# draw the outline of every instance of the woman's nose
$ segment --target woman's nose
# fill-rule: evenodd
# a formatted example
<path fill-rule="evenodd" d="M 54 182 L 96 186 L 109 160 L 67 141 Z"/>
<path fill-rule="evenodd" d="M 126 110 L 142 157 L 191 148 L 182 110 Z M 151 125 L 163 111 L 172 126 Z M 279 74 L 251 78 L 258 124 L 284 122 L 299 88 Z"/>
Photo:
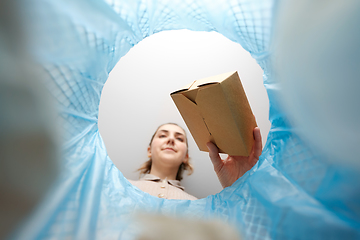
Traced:
<path fill-rule="evenodd" d="M 168 139 L 168 143 L 170 144 L 174 144 L 175 140 L 175 138 L 171 136 L 169 136 Z"/>

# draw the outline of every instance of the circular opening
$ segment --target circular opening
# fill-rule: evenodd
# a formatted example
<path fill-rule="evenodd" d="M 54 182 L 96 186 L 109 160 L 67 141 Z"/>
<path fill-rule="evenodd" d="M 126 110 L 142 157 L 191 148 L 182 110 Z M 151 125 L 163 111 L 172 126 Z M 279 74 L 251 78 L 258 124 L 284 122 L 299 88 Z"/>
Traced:
<path fill-rule="evenodd" d="M 263 71 L 253 58 L 238 44 L 215 32 L 195 32 L 187 30 L 178 30 L 157 33 L 145 39 L 135 46 L 119 61 L 110 74 L 102 92 L 99 113 L 99 129 L 105 143 L 110 158 L 126 178 L 134 180 L 139 179 L 139 173 L 134 171 L 148 158 L 146 150 L 152 135 L 158 126 L 167 122 L 176 122 L 186 129 L 189 140 L 189 152 L 194 168 L 194 173 L 190 176 L 185 175 L 182 184 L 188 193 L 200 198 L 220 192 L 222 188 L 217 178 L 207 152 L 199 151 L 193 139 L 170 96 L 170 93 L 195 80 L 231 71 L 238 71 L 239 75 L 261 131 L 264 145 L 270 128 L 268 117 L 269 102 L 262 78 Z"/>

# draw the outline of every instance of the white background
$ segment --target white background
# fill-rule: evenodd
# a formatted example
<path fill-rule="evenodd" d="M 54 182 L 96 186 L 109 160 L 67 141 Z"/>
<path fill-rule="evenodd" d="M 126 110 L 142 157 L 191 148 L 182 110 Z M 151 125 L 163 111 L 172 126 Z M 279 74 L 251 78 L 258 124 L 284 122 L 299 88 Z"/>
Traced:
<path fill-rule="evenodd" d="M 134 180 L 139 178 L 139 174 L 136 170 L 141 164 L 147 160 L 147 149 L 151 136 L 159 125 L 169 122 L 176 122 L 187 131 L 189 142 L 189 153 L 195 169 L 191 176 L 184 175 L 182 183 L 188 193 L 200 198 L 219 192 L 222 188 L 214 172 L 208 153 L 199 151 L 195 143 L 170 96 L 170 93 L 195 80 L 231 71 L 238 71 L 239 75 L 261 131 L 264 145 L 270 128 L 268 117 L 269 106 L 267 94 L 262 82 L 263 71 L 252 57 L 241 46 L 214 32 L 194 32 L 186 30 L 160 32 L 145 39 L 131 49 L 118 63 L 112 71 L 103 89 L 100 105 L 99 116 L 99 127 L 101 135 L 104 139 L 109 156 L 125 177 Z"/>

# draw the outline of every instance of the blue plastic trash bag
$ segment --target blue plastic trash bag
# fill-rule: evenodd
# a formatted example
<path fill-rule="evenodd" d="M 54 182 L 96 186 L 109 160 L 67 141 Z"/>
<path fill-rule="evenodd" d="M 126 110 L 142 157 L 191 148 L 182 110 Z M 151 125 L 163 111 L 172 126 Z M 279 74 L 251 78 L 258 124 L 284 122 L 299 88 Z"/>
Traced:
<path fill-rule="evenodd" d="M 276 50 L 271 48 L 274 16 L 282 2 L 270 0 L 220 0 L 216 1 L 196 0 L 183 1 L 129 0 L 85 0 L 71 1 L 30 0 L 21 2 L 21 8 L 25 30 L 29 34 L 28 45 L 31 53 L 43 68 L 45 84 L 56 101 L 58 106 L 64 144 L 60 176 L 48 195 L 30 217 L 24 221 L 10 237 L 14 239 L 135 239 L 140 230 L 133 212 L 161 213 L 167 216 L 207 219 L 221 219 L 236 227 L 245 239 L 360 239 L 360 193 L 359 188 L 360 176 L 359 169 L 341 165 L 341 161 L 329 162 L 326 155 L 322 155 L 296 134 L 281 104 L 283 100 L 279 94 L 282 89 L 273 70 L 273 63 Z M 260 160 L 252 169 L 232 185 L 217 194 L 193 201 L 160 199 L 138 190 L 127 181 L 108 156 L 97 125 L 100 95 L 109 73 L 122 56 L 141 40 L 157 32 L 178 29 L 187 29 L 197 31 L 216 31 L 245 48 L 264 70 L 264 82 L 270 101 L 270 119 L 272 126 Z"/>

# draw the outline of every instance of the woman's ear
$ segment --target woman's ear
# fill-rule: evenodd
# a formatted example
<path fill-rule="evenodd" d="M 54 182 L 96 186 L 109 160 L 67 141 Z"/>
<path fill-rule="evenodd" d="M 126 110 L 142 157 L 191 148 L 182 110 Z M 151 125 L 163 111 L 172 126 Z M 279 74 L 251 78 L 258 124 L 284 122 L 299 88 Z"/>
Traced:
<path fill-rule="evenodd" d="M 150 160 L 151 156 L 151 149 L 150 145 L 147 149 L 148 157 Z"/>
<path fill-rule="evenodd" d="M 188 163 L 189 159 L 189 157 L 188 153 L 187 153 L 183 161 L 183 163 Z"/>

